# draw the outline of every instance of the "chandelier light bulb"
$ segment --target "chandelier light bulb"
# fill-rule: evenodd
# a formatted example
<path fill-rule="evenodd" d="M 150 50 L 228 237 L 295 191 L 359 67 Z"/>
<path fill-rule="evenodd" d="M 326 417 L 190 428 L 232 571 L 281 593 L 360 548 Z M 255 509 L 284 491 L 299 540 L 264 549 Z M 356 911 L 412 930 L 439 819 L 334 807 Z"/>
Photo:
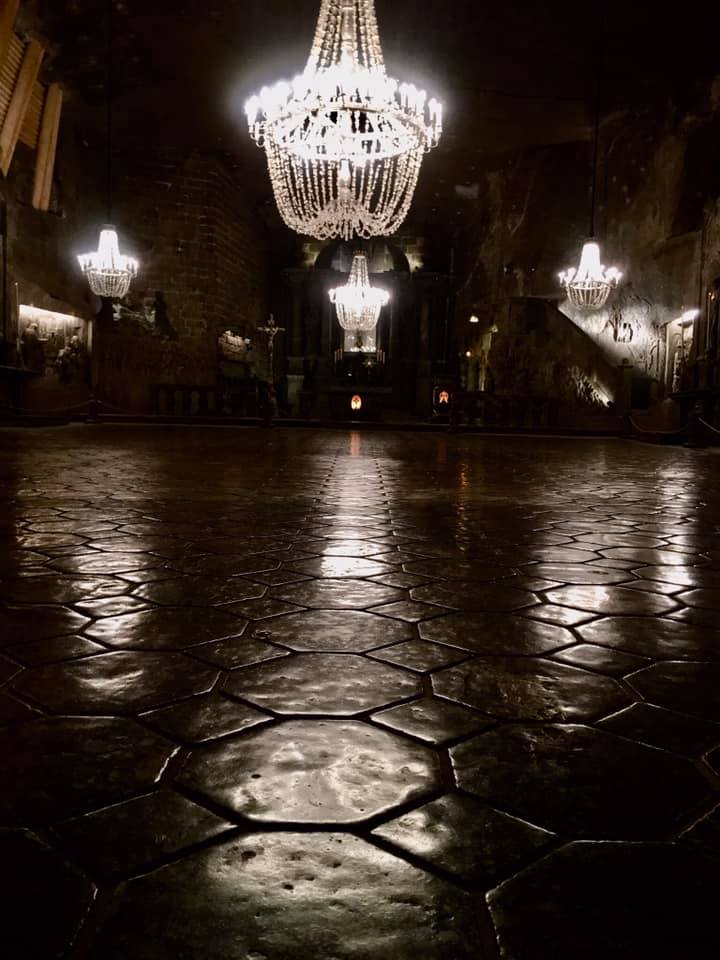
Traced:
<path fill-rule="evenodd" d="M 138 273 L 138 261 L 120 253 L 117 231 L 112 225 L 106 225 L 101 230 L 97 252 L 79 255 L 78 260 L 82 270 L 87 278 L 91 291 L 98 296 L 109 298 L 123 298 L 127 294 L 132 280 Z"/>
<path fill-rule="evenodd" d="M 284 221 L 294 231 L 320 239 L 362 237 L 393 234 L 404 221 L 412 201 L 424 154 L 438 143 L 442 128 L 442 106 L 412 84 L 399 83 L 386 75 L 373 0 L 322 0 L 312 48 L 304 72 L 289 83 L 282 81 L 250 98 L 245 106 L 251 136 L 265 151 L 276 203 Z"/>
<path fill-rule="evenodd" d="M 591 239 L 584 243 L 578 268 L 570 268 L 559 274 L 560 283 L 565 287 L 568 299 L 573 307 L 586 310 L 599 310 L 605 305 L 612 289 L 618 285 L 624 275 L 614 267 L 607 268 L 602 265 L 600 257 L 600 248 L 598 242 Z"/>
<path fill-rule="evenodd" d="M 335 306 L 339 324 L 345 331 L 369 331 L 375 328 L 382 308 L 389 301 L 389 292 L 370 285 L 366 255 L 357 252 L 353 258 L 351 269 L 347 284 L 329 291 L 330 300 Z"/>

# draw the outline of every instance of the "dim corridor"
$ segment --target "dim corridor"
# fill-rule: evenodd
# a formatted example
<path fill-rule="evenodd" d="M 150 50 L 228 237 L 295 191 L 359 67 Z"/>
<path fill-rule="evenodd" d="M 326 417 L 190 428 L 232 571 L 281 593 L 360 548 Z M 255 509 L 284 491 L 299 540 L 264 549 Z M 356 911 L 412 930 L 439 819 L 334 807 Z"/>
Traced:
<path fill-rule="evenodd" d="M 91 960 L 708 960 L 720 955 L 717 896 L 720 879 L 720 496 L 718 452 L 644 446 L 625 441 L 540 439 L 384 432 L 98 426 L 0 431 L 0 484 L 6 500 L 0 523 L 0 850 L 8 958 Z"/>

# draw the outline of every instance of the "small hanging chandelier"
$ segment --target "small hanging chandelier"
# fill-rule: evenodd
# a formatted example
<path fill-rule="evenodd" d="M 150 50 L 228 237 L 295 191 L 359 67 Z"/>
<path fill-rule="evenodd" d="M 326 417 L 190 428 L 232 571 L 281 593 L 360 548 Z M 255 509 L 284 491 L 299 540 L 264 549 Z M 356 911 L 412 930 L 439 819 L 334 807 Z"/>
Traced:
<path fill-rule="evenodd" d="M 605 305 L 611 292 L 622 280 L 623 274 L 615 267 L 606 268 L 601 262 L 600 246 L 595 236 L 596 202 L 598 171 L 600 115 L 601 64 L 602 54 L 598 49 L 598 62 L 596 70 L 597 84 L 595 96 L 595 118 L 590 213 L 590 235 L 583 245 L 579 266 L 569 268 L 559 274 L 560 283 L 564 286 L 568 300 L 574 308 L 587 311 L 601 310 Z"/>
<path fill-rule="evenodd" d="M 113 225 L 109 223 L 101 228 L 97 251 L 79 255 L 78 260 L 81 268 L 88 281 L 91 291 L 99 297 L 117 299 L 125 297 L 128 293 L 131 282 L 138 273 L 138 260 L 120 253 L 118 235 Z M 106 193 L 108 220 L 112 220 L 112 190 L 113 182 L 112 159 L 112 120 L 113 72 L 112 68 L 114 0 L 108 0 L 107 22 L 108 28 L 108 37 L 106 87 L 107 98 L 106 109 L 106 122 L 107 176 Z"/>
<path fill-rule="evenodd" d="M 569 268 L 559 274 L 560 282 L 565 288 L 568 299 L 573 307 L 586 310 L 599 310 L 605 305 L 612 289 L 618 285 L 622 278 L 622 273 L 614 267 L 606 268 L 601 264 L 599 243 L 591 238 L 584 243 L 578 268 Z"/>
<path fill-rule="evenodd" d="M 91 291 L 99 297 L 114 298 L 123 298 L 127 294 L 132 280 L 138 273 L 138 261 L 120 253 L 117 233 L 113 225 L 105 225 L 100 232 L 98 251 L 80 255 L 78 259 L 82 270 L 87 278 Z"/>
<path fill-rule="evenodd" d="M 320 239 L 362 237 L 393 234 L 403 222 L 412 201 L 424 153 L 438 143 L 442 125 L 442 105 L 411 84 L 397 82 L 386 75 L 373 0 L 322 0 L 312 48 L 304 72 L 293 80 L 266 87 L 248 101 L 246 109 L 251 136 L 265 150 L 276 203 L 284 221 L 294 231 Z"/>
<path fill-rule="evenodd" d="M 369 331 L 374 329 L 378 321 L 381 309 L 389 301 L 389 292 L 370 285 L 366 256 L 362 253 L 356 253 L 353 258 L 351 269 L 347 284 L 329 291 L 330 300 L 335 306 L 339 324 L 345 331 Z"/>

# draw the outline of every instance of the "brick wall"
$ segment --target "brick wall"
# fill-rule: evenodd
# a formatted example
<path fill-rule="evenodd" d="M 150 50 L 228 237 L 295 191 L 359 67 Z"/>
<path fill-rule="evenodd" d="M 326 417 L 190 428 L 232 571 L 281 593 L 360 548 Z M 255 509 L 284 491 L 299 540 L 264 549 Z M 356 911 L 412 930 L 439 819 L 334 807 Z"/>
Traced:
<path fill-rule="evenodd" d="M 222 159 L 196 154 L 180 157 L 150 158 L 133 163 L 121 182 L 122 218 L 128 225 L 128 244 L 135 249 L 141 261 L 141 272 L 133 289 L 132 299 L 152 298 L 161 290 L 167 304 L 169 320 L 180 338 L 214 338 L 226 328 L 233 325 L 249 336 L 266 315 L 267 240 L 263 226 L 254 215 L 238 177 Z"/>

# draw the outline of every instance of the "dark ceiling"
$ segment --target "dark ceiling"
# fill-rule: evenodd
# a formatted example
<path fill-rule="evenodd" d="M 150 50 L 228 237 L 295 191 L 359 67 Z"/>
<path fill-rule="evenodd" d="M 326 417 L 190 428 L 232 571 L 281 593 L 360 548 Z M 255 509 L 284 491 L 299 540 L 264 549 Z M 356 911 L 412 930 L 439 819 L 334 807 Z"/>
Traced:
<path fill-rule="evenodd" d="M 391 75 L 416 81 L 441 98 L 446 106 L 445 134 L 429 165 L 436 186 L 473 183 L 473 169 L 483 154 L 586 138 L 590 128 L 588 107 L 596 82 L 602 4 L 564 0 L 493 0 L 377 0 L 376 4 L 387 66 Z M 261 153 L 249 142 L 242 108 L 247 97 L 263 84 L 298 73 L 307 57 L 320 0 L 115 0 L 114 37 L 116 139 L 126 150 L 177 147 L 226 152 L 237 159 L 260 196 L 269 189 Z M 606 109 L 663 99 L 669 94 L 692 100 L 716 69 L 717 32 L 699 2 L 684 2 L 665 15 L 660 5 L 630 0 L 604 0 L 608 39 L 603 52 L 603 102 Z M 107 0 L 25 0 L 21 24 L 40 29 L 52 45 L 46 68 L 66 84 L 78 107 L 85 102 L 100 120 L 105 81 Z"/>

